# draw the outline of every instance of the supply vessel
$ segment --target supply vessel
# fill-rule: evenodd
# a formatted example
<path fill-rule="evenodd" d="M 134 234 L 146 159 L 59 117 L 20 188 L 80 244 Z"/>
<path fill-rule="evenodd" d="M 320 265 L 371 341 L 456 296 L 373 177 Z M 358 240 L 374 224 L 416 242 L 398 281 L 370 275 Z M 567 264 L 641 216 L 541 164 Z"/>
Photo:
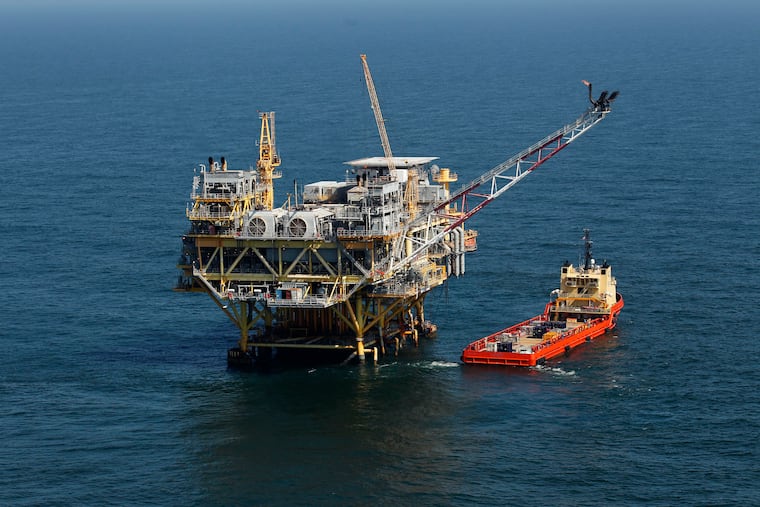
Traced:
<path fill-rule="evenodd" d="M 366 55 L 361 55 L 362 67 L 384 155 L 346 161 L 345 179 L 316 181 L 297 188 L 280 207 L 275 204 L 274 182 L 282 176 L 280 155 L 276 145 L 274 112 L 260 112 L 259 159 L 253 167 L 238 170 L 209 156 L 208 164 L 197 165 L 186 215 L 191 226 L 182 237 L 182 250 L 177 266 L 181 270 L 175 291 L 206 293 L 240 332 L 237 345 L 228 350 L 228 365 L 245 368 L 276 355 L 335 356 L 337 360 L 376 358 L 435 332 L 435 325 L 426 319 L 423 302 L 430 291 L 465 272 L 465 255 L 477 249 L 477 232 L 464 227 L 467 220 L 604 119 L 617 92 L 593 100 L 588 83 L 591 106 L 574 120 L 457 189 L 451 186 L 459 180 L 457 172 L 437 164 L 437 156 L 393 155 Z"/>
<path fill-rule="evenodd" d="M 612 275 L 612 268 L 606 261 L 599 266 L 592 257 L 589 229 L 584 229 L 585 252 L 583 265 L 576 267 L 567 262 L 561 268 L 560 287 L 554 290 L 542 314 L 509 327 L 473 342 L 463 350 L 461 359 L 464 363 L 511 366 L 534 366 L 543 364 L 548 360 L 570 352 L 574 348 L 615 328 L 618 316 L 624 305 L 623 297 L 617 290 L 617 281 Z"/>

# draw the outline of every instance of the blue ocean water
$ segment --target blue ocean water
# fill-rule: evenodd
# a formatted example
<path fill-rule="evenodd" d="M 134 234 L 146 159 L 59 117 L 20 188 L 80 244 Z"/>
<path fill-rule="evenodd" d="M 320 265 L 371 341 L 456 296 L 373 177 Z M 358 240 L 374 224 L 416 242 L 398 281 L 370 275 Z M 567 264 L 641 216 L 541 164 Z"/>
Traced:
<path fill-rule="evenodd" d="M 758 7 L 731 1 L 715 8 L 698 2 L 614 7 L 591 2 L 570 6 L 554 2 L 499 4 L 482 0 L 464 6 L 394 2 L 389 7 L 348 4 L 249 6 L 234 2 L 181 4 L 167 0 L 161 4 L 9 3 L 0 6 L 0 144 L 6 163 L 0 174 L 0 222 L 3 232 L 0 358 L 0 505 L 760 505 L 760 380 L 756 331 L 760 216 L 757 155 L 760 151 Z M 300 368 L 252 375 L 226 370 L 226 353 L 237 333 L 206 297 L 172 293 L 194 163 L 225 154 L 232 167 L 248 167 L 257 158 L 258 110 L 277 110 L 278 144 L 285 174 L 275 200 L 284 201 L 291 180 L 341 179 L 344 161 L 381 153 L 357 55 L 367 52 L 395 153 L 438 156 L 466 182 L 575 118 L 588 104 L 581 78 L 622 93 L 605 121 L 470 221 L 480 232 L 478 252 L 468 257 L 467 274 L 428 296 L 426 314 L 439 325 L 439 337 L 373 366 Z M 459 362 L 460 349 L 475 338 L 537 313 L 556 282 L 562 261 L 577 261 L 582 228 L 592 228 L 596 256 L 610 261 L 627 302 L 616 332 L 538 370 L 464 368 Z"/>

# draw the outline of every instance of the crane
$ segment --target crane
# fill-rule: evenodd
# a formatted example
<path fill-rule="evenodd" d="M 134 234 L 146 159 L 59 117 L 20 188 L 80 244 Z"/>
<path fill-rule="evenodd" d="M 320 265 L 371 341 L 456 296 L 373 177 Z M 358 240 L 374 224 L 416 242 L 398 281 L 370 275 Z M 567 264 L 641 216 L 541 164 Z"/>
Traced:
<path fill-rule="evenodd" d="M 366 53 L 360 55 L 371 104 L 378 130 L 380 136 L 385 158 L 386 158 L 391 179 L 396 179 L 396 174 L 395 163 L 391 149 L 385 125 L 375 87 L 367 61 Z M 418 194 L 418 186 L 416 170 L 410 168 L 407 171 L 407 177 L 405 194 L 404 199 L 409 221 L 414 219 L 417 210 Z"/>
<path fill-rule="evenodd" d="M 437 202 L 420 211 L 417 217 L 406 223 L 401 237 L 407 242 L 411 238 L 415 243 L 415 247 L 411 251 L 400 241 L 394 242 L 393 255 L 389 256 L 376 272 L 391 273 L 410 265 L 432 246 L 438 244 L 449 232 L 458 227 L 488 204 L 521 181 L 541 165 L 605 118 L 611 110 L 610 103 L 620 94 L 617 90 L 608 96 L 605 90 L 597 101 L 591 100 L 592 106 L 575 120 L 501 163 L 451 194 L 445 199 Z M 411 234 L 415 229 L 424 230 L 425 236 L 418 238 Z M 457 213 L 450 213 L 450 206 L 454 201 L 459 201 Z M 591 84 L 584 80 L 584 84 L 591 90 Z M 431 235 L 431 231 L 438 231 Z"/>
<path fill-rule="evenodd" d="M 382 115 L 376 91 L 369 67 L 367 62 L 367 58 L 366 54 L 360 54 L 366 83 L 372 108 L 380 137 L 385 158 L 387 159 L 389 172 L 392 178 L 395 177 L 395 166 L 389 140 L 387 134 L 385 127 L 385 121 Z"/>
<path fill-rule="evenodd" d="M 270 211 L 273 207 L 273 179 L 279 178 L 282 175 L 274 170 L 281 164 L 280 158 L 276 151 L 275 134 L 275 112 L 263 113 L 259 113 L 261 121 L 261 130 L 259 142 L 259 158 L 257 165 L 259 176 L 263 189 L 257 199 L 257 206 Z"/>

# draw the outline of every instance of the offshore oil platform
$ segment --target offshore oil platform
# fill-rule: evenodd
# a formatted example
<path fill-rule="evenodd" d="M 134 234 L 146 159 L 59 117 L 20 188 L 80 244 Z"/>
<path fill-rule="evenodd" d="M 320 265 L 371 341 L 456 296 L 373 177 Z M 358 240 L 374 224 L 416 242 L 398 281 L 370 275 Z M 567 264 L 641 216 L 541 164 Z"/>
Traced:
<path fill-rule="evenodd" d="M 259 159 L 254 169 L 228 170 L 226 160 L 197 165 L 187 215 L 191 228 L 183 237 L 176 291 L 205 292 L 240 330 L 238 345 L 228 351 L 229 366 L 248 367 L 257 359 L 293 352 L 310 355 L 331 350 L 345 360 L 396 353 L 407 344 L 417 344 L 420 336 L 435 334 L 436 326 L 425 319 L 424 302 L 427 294 L 450 278 L 465 274 L 465 254 L 476 249 L 477 232 L 466 229 L 464 222 L 607 116 L 617 92 L 594 99 L 587 81 L 591 107 L 575 120 L 455 191 L 450 186 L 458 180 L 457 173 L 434 164 L 438 157 L 396 157 L 392 152 L 366 56 L 361 54 L 362 68 L 385 156 L 346 161 L 351 170 L 344 181 L 320 181 L 304 185 L 302 195 L 292 195 L 283 206 L 274 208 L 274 180 L 281 178 L 279 155 L 276 148 L 274 112 L 260 113 Z"/>

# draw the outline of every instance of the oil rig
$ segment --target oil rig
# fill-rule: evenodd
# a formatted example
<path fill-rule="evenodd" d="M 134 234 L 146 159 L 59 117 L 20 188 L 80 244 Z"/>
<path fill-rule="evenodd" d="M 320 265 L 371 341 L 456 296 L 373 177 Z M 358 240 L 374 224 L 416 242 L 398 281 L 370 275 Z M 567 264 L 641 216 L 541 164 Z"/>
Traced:
<path fill-rule="evenodd" d="M 191 225 L 182 239 L 182 253 L 177 267 L 181 270 L 175 290 L 186 292 L 205 292 L 240 331 L 238 344 L 228 351 L 228 365 L 247 368 L 259 359 L 295 352 L 302 354 L 335 353 L 346 359 L 385 356 L 436 332 L 436 326 L 425 319 L 424 302 L 427 294 L 450 278 L 465 274 L 465 255 L 476 249 L 477 232 L 464 228 L 467 220 L 607 116 L 617 92 L 594 99 L 588 82 L 591 107 L 570 123 L 454 191 L 450 186 L 459 179 L 456 173 L 435 163 L 437 157 L 399 157 L 393 155 L 366 55 L 361 55 L 362 68 L 384 155 L 345 162 L 350 168 L 344 181 L 320 181 L 304 185 L 300 199 L 296 192 L 280 207 L 274 208 L 273 181 L 281 177 L 280 160 L 276 147 L 274 112 L 260 113 L 259 158 L 255 168 L 228 171 L 225 159 L 197 165 L 186 215 Z"/>

